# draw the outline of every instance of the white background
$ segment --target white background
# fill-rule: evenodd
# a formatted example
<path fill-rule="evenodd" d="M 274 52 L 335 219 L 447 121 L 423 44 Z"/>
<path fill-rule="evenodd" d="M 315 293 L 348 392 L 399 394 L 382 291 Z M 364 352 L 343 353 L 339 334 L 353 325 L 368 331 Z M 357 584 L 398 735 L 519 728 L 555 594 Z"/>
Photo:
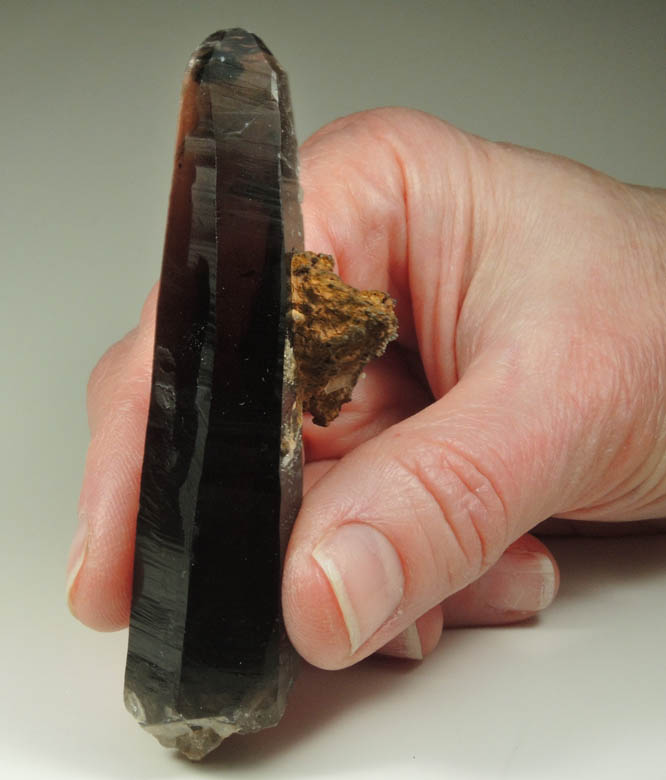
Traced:
<path fill-rule="evenodd" d="M 122 707 L 122 683 L 126 634 L 98 635 L 77 624 L 64 606 L 64 570 L 87 441 L 84 396 L 86 377 L 102 350 L 135 324 L 141 302 L 159 271 L 181 76 L 190 51 L 215 28 L 243 25 L 262 36 L 290 73 L 297 127 L 301 139 L 335 116 L 376 105 L 403 104 L 431 111 L 475 133 L 569 155 L 626 180 L 662 186 L 666 183 L 665 6 L 664 2 L 306 2 L 17 2 L 3 0 L 0 11 L 0 338 L 3 366 L 0 400 L 0 469 L 1 505 L 0 778 L 163 778 L 195 776 L 305 778 L 666 778 L 666 539 L 564 540 L 551 544 L 562 565 L 562 595 L 538 622 L 521 627 L 447 632 L 436 653 L 419 666 L 373 661 L 337 674 L 305 669 L 293 693 L 287 715 L 277 730 L 231 740 L 206 763 L 192 767 L 142 733 Z"/>

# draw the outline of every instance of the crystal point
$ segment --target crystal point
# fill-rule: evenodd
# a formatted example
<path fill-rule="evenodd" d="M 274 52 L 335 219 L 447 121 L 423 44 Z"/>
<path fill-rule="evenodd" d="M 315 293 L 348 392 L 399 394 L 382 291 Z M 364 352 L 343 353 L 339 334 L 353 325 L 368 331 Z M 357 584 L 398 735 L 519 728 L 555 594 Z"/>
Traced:
<path fill-rule="evenodd" d="M 184 82 L 157 314 L 152 383 L 136 535 L 134 583 L 125 684 L 125 705 L 141 724 L 167 746 L 176 747 L 191 758 L 200 759 L 231 733 L 253 731 L 278 723 L 293 675 L 294 654 L 285 635 L 280 606 L 280 580 L 286 541 L 301 500 L 301 420 L 289 322 L 291 253 L 302 249 L 295 138 L 285 74 L 260 39 L 242 29 L 219 31 L 205 40 L 191 58 Z"/>

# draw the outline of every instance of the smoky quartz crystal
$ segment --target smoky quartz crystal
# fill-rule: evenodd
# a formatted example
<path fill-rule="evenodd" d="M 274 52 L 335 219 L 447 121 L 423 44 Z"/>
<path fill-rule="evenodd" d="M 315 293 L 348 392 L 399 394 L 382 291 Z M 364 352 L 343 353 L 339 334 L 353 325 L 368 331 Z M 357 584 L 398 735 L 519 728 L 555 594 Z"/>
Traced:
<path fill-rule="evenodd" d="M 289 319 L 291 254 L 302 249 L 302 227 L 298 197 L 295 138 L 286 75 L 259 38 L 241 29 L 229 29 L 208 37 L 191 58 L 184 83 L 158 305 L 151 393 L 137 522 L 133 596 L 125 684 L 125 705 L 138 721 L 162 743 L 198 760 L 233 732 L 253 732 L 279 721 L 293 676 L 295 655 L 288 642 L 281 617 L 280 582 L 286 542 L 301 501 L 301 419 Z"/>

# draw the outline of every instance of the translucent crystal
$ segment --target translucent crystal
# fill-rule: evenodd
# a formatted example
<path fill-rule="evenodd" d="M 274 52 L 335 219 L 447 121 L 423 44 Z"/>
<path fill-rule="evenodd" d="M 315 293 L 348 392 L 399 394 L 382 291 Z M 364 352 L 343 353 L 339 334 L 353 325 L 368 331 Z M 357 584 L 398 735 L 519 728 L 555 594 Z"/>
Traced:
<path fill-rule="evenodd" d="M 302 248 L 295 137 L 285 74 L 259 38 L 235 28 L 211 35 L 191 57 L 184 84 L 157 314 L 152 386 L 137 524 L 133 595 L 125 685 L 125 704 L 140 723 L 166 746 L 176 747 L 191 758 L 200 759 L 233 732 L 251 732 L 275 724 L 282 716 L 296 658 L 287 640 L 281 616 L 280 581 L 286 542 L 301 500 L 301 410 L 296 391 L 290 320 L 290 256 Z"/>

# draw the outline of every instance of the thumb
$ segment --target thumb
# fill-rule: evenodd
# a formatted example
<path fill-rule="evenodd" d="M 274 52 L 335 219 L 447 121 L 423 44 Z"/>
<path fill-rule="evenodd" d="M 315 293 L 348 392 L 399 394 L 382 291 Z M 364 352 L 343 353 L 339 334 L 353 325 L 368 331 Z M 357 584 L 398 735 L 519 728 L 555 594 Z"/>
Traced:
<path fill-rule="evenodd" d="M 518 349 L 496 347 L 470 366 L 458 384 L 440 400 L 350 452 L 317 483 L 307 495 L 293 533 L 285 566 L 283 600 L 286 626 L 297 650 L 311 663 L 326 668 L 341 668 L 374 652 L 435 605 L 473 581 L 497 561 L 508 545 L 550 514 L 562 499 L 565 472 L 572 448 L 565 431 L 557 430 L 555 414 L 549 414 L 543 375 L 534 383 Z"/>

